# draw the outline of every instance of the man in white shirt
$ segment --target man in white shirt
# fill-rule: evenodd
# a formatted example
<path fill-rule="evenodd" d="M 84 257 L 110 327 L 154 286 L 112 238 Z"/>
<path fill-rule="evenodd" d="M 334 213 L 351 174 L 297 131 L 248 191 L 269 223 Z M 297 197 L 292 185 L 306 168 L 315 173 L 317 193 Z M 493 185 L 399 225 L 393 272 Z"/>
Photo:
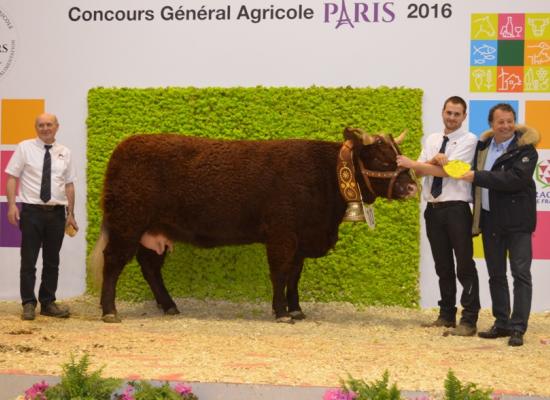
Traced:
<path fill-rule="evenodd" d="M 20 289 L 23 308 L 22 320 L 34 320 L 37 301 L 34 291 L 36 276 L 36 263 L 41 247 L 43 264 L 41 283 L 38 295 L 42 315 L 63 318 L 69 317 L 69 309 L 57 304 L 55 294 L 57 289 L 59 269 L 59 256 L 66 225 L 78 230 L 74 215 L 74 206 L 75 196 L 74 183 L 76 176 L 69 149 L 54 140 L 59 127 L 56 115 L 44 113 L 36 118 L 35 126 L 37 138 L 23 141 L 19 144 L 5 170 L 7 174 L 8 221 L 12 224 L 19 227 L 22 233 L 20 281 Z M 18 180 L 20 187 L 21 212 L 16 205 L 16 197 Z"/>
<path fill-rule="evenodd" d="M 424 214 L 426 223 L 426 229 L 438 277 L 441 298 L 438 303 L 440 308 L 438 319 L 424 326 L 442 327 L 456 327 L 456 309 L 457 277 L 463 288 L 460 301 L 463 308 L 460 323 L 450 334 L 460 336 L 472 336 L 476 333 L 478 315 L 480 307 L 479 292 L 479 281 L 473 258 L 473 247 L 471 231 L 472 223 L 472 215 L 469 203 L 472 199 L 471 185 L 466 182 L 449 178 L 442 167 L 450 160 L 459 160 L 472 164 L 478 137 L 462 129 L 462 124 L 466 117 L 467 106 L 465 100 L 455 95 L 445 101 L 442 114 L 445 130 L 441 133 L 434 133 L 427 137 L 418 161 L 411 160 L 404 156 L 398 156 L 398 165 L 413 169 L 419 175 L 424 176 L 423 189 L 423 197 L 427 204 Z M 456 273 L 454 258 L 456 256 Z"/>

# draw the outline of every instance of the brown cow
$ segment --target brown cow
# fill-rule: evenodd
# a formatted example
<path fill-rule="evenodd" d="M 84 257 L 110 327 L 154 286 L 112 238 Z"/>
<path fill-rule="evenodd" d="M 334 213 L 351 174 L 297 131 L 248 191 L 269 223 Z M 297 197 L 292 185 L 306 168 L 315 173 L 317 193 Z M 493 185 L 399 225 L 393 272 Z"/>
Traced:
<path fill-rule="evenodd" d="M 299 305 L 298 283 L 305 257 L 323 257 L 337 242 L 339 225 L 343 219 L 347 205 L 341 194 L 337 177 L 337 162 L 342 143 L 307 140 L 232 141 L 215 140 L 171 134 L 134 135 L 119 144 L 112 154 L 106 172 L 103 193 L 103 220 L 101 236 L 94 251 L 96 261 L 91 263 L 100 276 L 103 263 L 101 302 L 104 322 L 120 322 L 115 305 L 116 284 L 123 267 L 135 256 L 158 304 L 167 315 L 180 313 L 162 281 L 161 269 L 166 253 L 173 241 L 185 242 L 202 247 L 265 243 L 273 291 L 272 305 L 277 321 L 288 322 L 305 317 Z M 393 139 L 381 135 L 370 136 L 357 129 L 346 128 L 344 136 L 353 147 L 354 164 L 364 164 L 355 168 L 357 181 L 366 203 L 372 203 L 378 195 L 400 199 L 412 196 L 417 192 L 416 183 L 405 169 L 398 168 L 395 161 L 398 151 Z"/>

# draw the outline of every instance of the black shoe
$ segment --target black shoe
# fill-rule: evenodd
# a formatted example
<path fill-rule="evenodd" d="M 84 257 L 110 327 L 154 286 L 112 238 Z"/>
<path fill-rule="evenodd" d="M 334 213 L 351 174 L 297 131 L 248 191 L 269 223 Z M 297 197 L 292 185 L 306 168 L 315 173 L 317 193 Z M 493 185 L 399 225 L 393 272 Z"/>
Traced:
<path fill-rule="evenodd" d="M 35 318 L 35 309 L 36 305 L 32 303 L 27 303 L 23 305 L 23 311 L 21 317 L 22 320 L 34 320 Z"/>
<path fill-rule="evenodd" d="M 523 335 L 521 332 L 517 331 L 513 331 L 508 342 L 508 345 L 513 347 L 522 346 L 523 344 Z"/>
<path fill-rule="evenodd" d="M 452 327 L 456 327 L 456 322 L 454 321 L 447 320 L 439 316 L 436 320 L 428 323 L 422 323 L 421 326 L 424 327 Z"/>
<path fill-rule="evenodd" d="M 493 325 L 488 331 L 481 331 L 477 334 L 480 338 L 489 339 L 495 339 L 501 337 L 507 337 L 511 335 L 512 331 L 508 329 L 504 328 L 500 328 Z"/>
<path fill-rule="evenodd" d="M 61 306 L 54 302 L 53 302 L 45 306 L 43 305 L 42 304 L 40 314 L 46 316 L 61 318 L 68 318 L 70 314 L 68 308 L 64 306 Z"/>

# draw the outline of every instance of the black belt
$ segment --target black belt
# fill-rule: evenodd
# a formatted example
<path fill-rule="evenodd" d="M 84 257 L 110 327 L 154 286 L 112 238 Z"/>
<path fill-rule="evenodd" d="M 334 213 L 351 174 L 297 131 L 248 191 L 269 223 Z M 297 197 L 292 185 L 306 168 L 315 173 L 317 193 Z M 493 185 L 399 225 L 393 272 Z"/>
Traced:
<path fill-rule="evenodd" d="M 428 202 L 427 205 L 428 208 L 444 208 L 456 206 L 463 206 L 468 204 L 467 202 L 463 201 L 445 201 L 441 202 Z"/>
<path fill-rule="evenodd" d="M 53 211 L 61 209 L 65 209 L 65 205 L 59 205 L 35 204 L 23 203 L 22 207 L 24 208 L 37 209 L 45 211 Z"/>

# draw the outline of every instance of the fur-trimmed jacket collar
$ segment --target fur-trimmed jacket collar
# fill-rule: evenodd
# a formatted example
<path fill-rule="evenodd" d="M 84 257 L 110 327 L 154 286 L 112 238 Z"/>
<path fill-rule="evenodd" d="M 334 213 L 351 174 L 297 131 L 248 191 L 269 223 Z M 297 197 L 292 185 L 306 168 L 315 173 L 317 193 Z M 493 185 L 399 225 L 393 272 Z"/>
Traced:
<path fill-rule="evenodd" d="M 536 146 L 540 140 L 540 136 L 539 132 L 535 129 L 526 125 L 516 125 L 516 135 L 518 139 L 517 145 L 520 146 L 527 145 L 531 145 Z M 481 134 L 480 141 L 485 142 L 494 136 L 494 132 L 492 130 L 488 130 Z"/>

